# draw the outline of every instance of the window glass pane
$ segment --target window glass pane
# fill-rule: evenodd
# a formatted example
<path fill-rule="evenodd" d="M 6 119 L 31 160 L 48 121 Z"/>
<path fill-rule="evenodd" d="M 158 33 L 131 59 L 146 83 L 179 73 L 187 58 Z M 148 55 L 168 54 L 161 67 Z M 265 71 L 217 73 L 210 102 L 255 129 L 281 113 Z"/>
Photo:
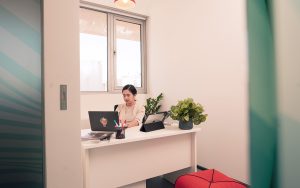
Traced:
<path fill-rule="evenodd" d="M 107 14 L 82 8 L 80 10 L 80 91 L 107 91 Z"/>
<path fill-rule="evenodd" d="M 142 76 L 141 71 L 142 71 L 141 54 L 141 25 L 117 20 L 115 25 L 116 29 L 116 69 L 116 85 L 121 87 L 127 84 L 132 84 L 137 87 L 141 87 Z"/>

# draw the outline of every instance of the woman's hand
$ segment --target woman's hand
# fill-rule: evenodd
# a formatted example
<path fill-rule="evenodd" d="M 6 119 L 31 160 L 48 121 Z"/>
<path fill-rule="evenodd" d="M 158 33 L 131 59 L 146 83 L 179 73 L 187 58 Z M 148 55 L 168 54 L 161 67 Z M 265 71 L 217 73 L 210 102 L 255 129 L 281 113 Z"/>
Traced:
<path fill-rule="evenodd" d="M 136 120 L 134 120 L 132 121 L 128 123 L 127 122 L 125 126 L 129 128 L 132 127 L 140 125 L 138 124 L 140 123 Z"/>

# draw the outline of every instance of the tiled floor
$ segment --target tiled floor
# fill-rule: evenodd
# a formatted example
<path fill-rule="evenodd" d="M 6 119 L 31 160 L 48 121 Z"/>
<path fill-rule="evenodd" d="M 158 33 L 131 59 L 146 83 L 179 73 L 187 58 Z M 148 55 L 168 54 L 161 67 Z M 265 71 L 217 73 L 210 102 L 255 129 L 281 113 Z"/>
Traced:
<path fill-rule="evenodd" d="M 157 176 L 159 177 L 155 177 L 147 180 L 146 183 L 146 187 L 149 188 L 172 188 L 175 186 L 163 178 L 161 177 L 163 176 Z"/>

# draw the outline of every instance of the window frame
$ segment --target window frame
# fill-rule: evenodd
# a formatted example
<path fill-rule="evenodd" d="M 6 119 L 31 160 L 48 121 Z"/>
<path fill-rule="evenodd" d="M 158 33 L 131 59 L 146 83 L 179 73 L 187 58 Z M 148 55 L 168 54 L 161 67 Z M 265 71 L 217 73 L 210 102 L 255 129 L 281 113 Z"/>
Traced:
<path fill-rule="evenodd" d="M 141 53 L 141 87 L 136 87 L 138 93 L 145 94 L 147 93 L 147 47 L 146 49 L 147 44 L 146 37 L 147 39 L 146 30 L 146 24 L 147 16 L 142 15 L 129 12 L 93 3 L 82 1 L 81 0 L 80 7 L 88 10 L 101 12 L 107 14 L 107 91 L 80 91 L 85 92 L 92 93 L 90 92 L 105 93 L 121 93 L 122 87 L 116 85 L 117 78 L 116 71 L 116 60 L 115 56 L 116 48 L 116 36 L 115 29 L 116 20 L 118 20 L 140 25 L 141 29 L 140 31 Z"/>

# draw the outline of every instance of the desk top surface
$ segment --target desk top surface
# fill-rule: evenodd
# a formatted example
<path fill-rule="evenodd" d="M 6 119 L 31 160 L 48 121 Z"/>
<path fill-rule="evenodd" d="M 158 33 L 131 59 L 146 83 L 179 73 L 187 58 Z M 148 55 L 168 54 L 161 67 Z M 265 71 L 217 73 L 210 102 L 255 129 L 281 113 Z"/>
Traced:
<path fill-rule="evenodd" d="M 141 141 L 158 138 L 170 136 L 174 136 L 179 135 L 191 133 L 198 132 L 201 130 L 201 126 L 194 126 L 194 128 L 190 130 L 182 130 L 177 127 L 179 126 L 172 126 L 168 125 L 170 126 L 165 126 L 165 129 L 162 129 L 150 132 L 142 132 L 139 130 L 141 126 L 126 129 L 125 134 L 126 138 L 124 139 L 116 139 L 115 137 L 115 133 L 114 133 L 109 141 L 107 140 L 101 141 L 99 140 L 82 141 L 82 148 L 85 149 L 90 149 L 108 146 L 127 143 L 132 142 Z M 82 130 L 81 131 L 81 136 L 83 136 L 87 134 L 92 130 L 88 129 L 84 129 Z"/>

